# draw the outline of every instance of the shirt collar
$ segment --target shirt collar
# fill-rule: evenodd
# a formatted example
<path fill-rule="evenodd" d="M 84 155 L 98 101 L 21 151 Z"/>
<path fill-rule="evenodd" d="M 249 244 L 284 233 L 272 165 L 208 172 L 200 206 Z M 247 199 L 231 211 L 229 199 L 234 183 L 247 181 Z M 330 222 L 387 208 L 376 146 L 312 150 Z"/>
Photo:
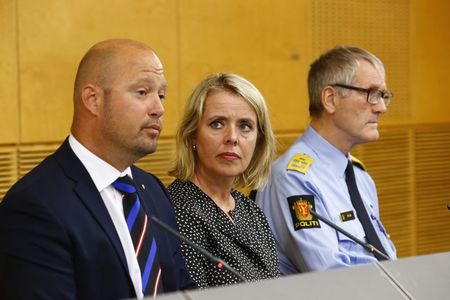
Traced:
<path fill-rule="evenodd" d="M 323 161 L 332 168 L 334 168 L 334 172 L 343 176 L 348 163 L 349 158 L 349 154 L 345 155 L 338 149 L 323 137 L 309 124 L 302 137 L 305 143 L 311 147 L 319 159 Z"/>
<path fill-rule="evenodd" d="M 85 147 L 71 134 L 69 136 L 69 143 L 76 156 L 78 157 L 84 166 L 87 170 L 98 190 L 100 192 L 105 188 L 111 185 L 117 178 L 121 176 L 128 175 L 132 178 L 131 172 L 131 168 L 129 167 L 122 172 L 119 171 L 111 165 L 97 156 Z"/>

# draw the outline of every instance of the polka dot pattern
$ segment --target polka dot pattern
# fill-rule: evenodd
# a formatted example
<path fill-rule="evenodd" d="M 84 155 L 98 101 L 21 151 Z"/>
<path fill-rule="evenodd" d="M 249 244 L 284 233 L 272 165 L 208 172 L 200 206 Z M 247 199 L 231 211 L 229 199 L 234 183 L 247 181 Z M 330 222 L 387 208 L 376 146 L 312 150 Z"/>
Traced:
<path fill-rule="evenodd" d="M 182 181 L 177 179 L 168 188 L 170 195 L 174 202 L 176 215 L 180 232 L 189 239 L 215 256 L 223 260 L 249 281 L 254 281 L 276 277 L 280 275 L 278 260 L 274 239 L 266 219 L 263 213 L 252 200 L 236 190 L 232 190 L 231 194 L 235 201 L 235 207 L 230 213 L 233 223 L 228 217 L 215 203 L 215 202 L 193 183 L 189 181 Z M 182 243 L 182 249 L 191 277 L 202 288 L 237 283 L 241 281 L 232 273 L 224 269 L 220 269 L 206 257 L 185 243 Z"/>

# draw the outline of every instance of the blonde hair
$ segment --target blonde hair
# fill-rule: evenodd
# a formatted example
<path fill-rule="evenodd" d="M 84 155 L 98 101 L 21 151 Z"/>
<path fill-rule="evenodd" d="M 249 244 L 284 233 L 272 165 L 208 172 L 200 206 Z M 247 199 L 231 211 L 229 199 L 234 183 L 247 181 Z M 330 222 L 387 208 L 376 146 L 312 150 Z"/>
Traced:
<path fill-rule="evenodd" d="M 178 130 L 176 139 L 177 145 L 177 152 L 174 167 L 170 170 L 169 175 L 176 177 L 182 180 L 191 180 L 194 174 L 195 164 L 195 157 L 191 142 L 196 133 L 198 125 L 202 117 L 205 103 L 211 92 L 216 91 L 228 91 L 241 96 L 254 110 L 257 116 L 258 130 L 258 135 L 256 147 L 251 160 L 247 168 L 243 173 L 236 177 L 234 184 L 238 187 L 248 187 L 252 189 L 258 189 L 265 185 L 269 176 L 272 162 L 275 152 L 275 139 L 270 122 L 268 110 L 263 96 L 253 84 L 244 78 L 238 75 L 230 73 L 217 73 L 206 78 L 196 87 L 188 99 L 180 126 Z"/>

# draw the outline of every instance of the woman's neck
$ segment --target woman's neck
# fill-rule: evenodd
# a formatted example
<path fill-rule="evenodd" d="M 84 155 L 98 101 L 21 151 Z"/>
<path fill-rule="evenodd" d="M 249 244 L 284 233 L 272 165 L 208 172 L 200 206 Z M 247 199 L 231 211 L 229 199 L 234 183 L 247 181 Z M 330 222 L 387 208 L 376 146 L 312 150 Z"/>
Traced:
<path fill-rule="evenodd" d="M 234 199 L 231 195 L 232 184 L 232 180 L 228 181 L 223 179 L 219 180 L 210 177 L 202 176 L 196 173 L 193 177 L 191 181 L 213 200 L 219 208 L 220 207 L 230 218 L 229 212 L 234 209 L 235 205 Z"/>

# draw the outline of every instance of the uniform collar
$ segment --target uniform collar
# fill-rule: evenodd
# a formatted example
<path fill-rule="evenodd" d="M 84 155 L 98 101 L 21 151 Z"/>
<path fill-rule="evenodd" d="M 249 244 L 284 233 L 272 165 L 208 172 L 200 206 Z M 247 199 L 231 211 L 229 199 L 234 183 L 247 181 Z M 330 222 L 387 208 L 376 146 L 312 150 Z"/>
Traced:
<path fill-rule="evenodd" d="M 339 174 L 339 176 L 344 176 L 345 172 L 348 162 L 348 156 L 344 155 L 341 151 L 330 143 L 324 138 L 309 124 L 302 137 L 303 141 L 313 150 L 317 158 L 333 169 L 334 173 Z"/>

